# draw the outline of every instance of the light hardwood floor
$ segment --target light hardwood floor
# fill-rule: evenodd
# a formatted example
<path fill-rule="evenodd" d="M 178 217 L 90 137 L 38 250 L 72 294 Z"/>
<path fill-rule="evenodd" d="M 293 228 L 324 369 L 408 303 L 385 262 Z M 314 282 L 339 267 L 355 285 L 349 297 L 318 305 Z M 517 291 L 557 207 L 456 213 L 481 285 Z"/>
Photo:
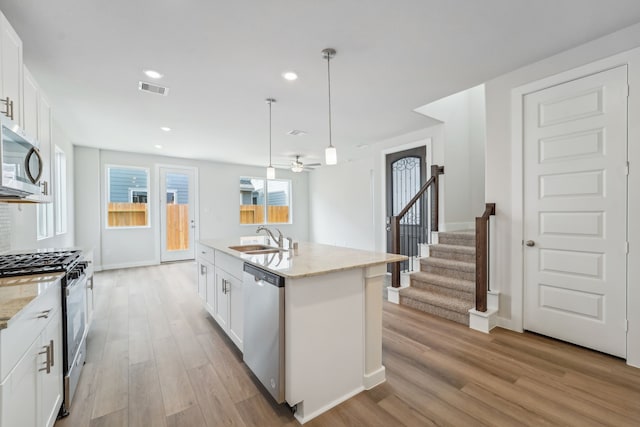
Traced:
<path fill-rule="evenodd" d="M 307 426 L 506 426 L 529 425 L 593 426 L 597 425 L 640 426 L 640 370 L 626 366 L 621 360 L 533 334 L 519 334 L 497 328 L 489 335 L 471 331 L 467 327 L 385 302 L 383 321 L 383 360 L 387 370 L 387 383 L 360 394 L 310 422 Z M 87 360 L 69 417 L 57 422 L 56 427 L 183 426 L 294 426 L 298 424 L 286 407 L 274 405 L 243 363 L 241 355 L 202 307 L 195 293 L 196 268 L 194 263 L 179 263 L 152 267 L 120 270 L 97 273 L 95 282 L 97 306 L 94 323 L 88 337 Z"/>

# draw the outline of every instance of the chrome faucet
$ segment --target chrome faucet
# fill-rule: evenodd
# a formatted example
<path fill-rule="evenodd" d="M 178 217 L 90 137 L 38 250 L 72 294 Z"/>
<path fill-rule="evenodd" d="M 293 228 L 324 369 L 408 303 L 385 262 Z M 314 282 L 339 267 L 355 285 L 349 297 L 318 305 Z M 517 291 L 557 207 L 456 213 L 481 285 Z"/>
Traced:
<path fill-rule="evenodd" d="M 283 243 L 284 238 L 282 233 L 277 227 L 276 230 L 279 235 L 277 239 L 274 235 L 271 230 L 264 226 L 259 226 L 256 231 L 256 235 L 257 234 L 261 231 L 265 231 L 270 237 L 272 240 L 277 242 L 278 246 L 278 248 L 283 248 Z"/>

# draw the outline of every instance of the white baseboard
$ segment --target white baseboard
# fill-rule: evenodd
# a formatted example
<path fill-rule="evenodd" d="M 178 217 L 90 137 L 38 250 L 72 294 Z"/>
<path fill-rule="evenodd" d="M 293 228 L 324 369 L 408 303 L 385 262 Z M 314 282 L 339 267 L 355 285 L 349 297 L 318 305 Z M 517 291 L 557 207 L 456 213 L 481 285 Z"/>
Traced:
<path fill-rule="evenodd" d="M 151 266 L 158 265 L 158 262 L 154 260 L 150 261 L 145 261 L 129 263 L 112 264 L 108 265 L 102 265 L 102 270 L 108 270 L 128 268 Z"/>
<path fill-rule="evenodd" d="M 384 366 L 382 366 L 377 370 L 370 374 L 365 374 L 363 377 L 363 384 L 366 391 L 386 381 L 386 370 Z"/>
<path fill-rule="evenodd" d="M 308 414 L 301 415 L 300 412 L 295 412 L 294 417 L 302 424 L 303 424 L 322 414 L 332 408 L 347 400 L 356 395 L 364 390 L 364 387 L 359 387 L 354 390 L 350 392 L 322 407 Z M 304 407 L 304 402 L 302 402 L 302 406 Z"/>
<path fill-rule="evenodd" d="M 487 333 L 497 325 L 497 309 L 489 309 L 485 312 L 480 312 L 470 308 L 469 313 L 469 328 L 482 332 Z"/>

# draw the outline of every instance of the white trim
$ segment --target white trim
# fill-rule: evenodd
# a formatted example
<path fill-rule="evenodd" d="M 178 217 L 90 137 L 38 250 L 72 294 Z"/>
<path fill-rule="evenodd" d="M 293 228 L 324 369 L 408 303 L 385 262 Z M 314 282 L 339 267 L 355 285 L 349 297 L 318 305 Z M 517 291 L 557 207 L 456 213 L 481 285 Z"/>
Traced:
<path fill-rule="evenodd" d="M 146 260 L 148 261 L 143 261 L 128 263 L 111 264 L 107 265 L 102 265 L 100 271 L 128 268 L 139 267 L 154 266 L 160 264 L 155 260 Z"/>
<path fill-rule="evenodd" d="M 363 376 L 363 383 L 365 390 L 369 390 L 380 384 L 384 383 L 386 380 L 386 370 L 385 366 L 381 366 L 380 368 L 373 372 L 368 374 L 366 372 Z"/>
<path fill-rule="evenodd" d="M 524 291 L 524 263 L 522 245 L 524 237 L 523 222 L 524 218 L 523 163 L 523 98 L 527 94 L 624 65 L 628 65 L 628 80 L 632 94 L 637 86 L 640 90 L 640 47 L 626 52 L 514 88 L 511 92 L 511 135 L 512 143 L 511 176 L 512 213 L 511 224 L 511 241 L 513 257 L 511 264 L 511 319 L 499 318 L 497 324 L 512 330 L 523 331 Z M 627 273 L 627 314 L 629 325 L 627 336 L 627 364 L 640 366 L 640 309 L 640 290 L 635 282 L 640 276 L 640 252 L 633 250 L 640 246 L 633 244 L 640 241 L 640 224 L 633 220 L 640 214 L 640 196 L 636 192 L 628 191 L 628 239 L 630 246 Z M 640 114 L 640 97 L 629 96 L 628 105 L 628 159 L 631 166 L 629 177 L 629 188 L 633 188 L 634 166 L 640 164 L 640 151 L 635 141 L 640 140 L 640 126 L 634 118 Z"/>
<path fill-rule="evenodd" d="M 309 414 L 301 415 L 301 411 L 295 412 L 294 417 L 302 424 L 303 424 L 322 414 L 327 411 L 345 401 L 365 390 L 365 387 L 360 386 L 348 393 L 316 410 Z M 302 408 L 304 408 L 304 400 L 302 403 Z"/>

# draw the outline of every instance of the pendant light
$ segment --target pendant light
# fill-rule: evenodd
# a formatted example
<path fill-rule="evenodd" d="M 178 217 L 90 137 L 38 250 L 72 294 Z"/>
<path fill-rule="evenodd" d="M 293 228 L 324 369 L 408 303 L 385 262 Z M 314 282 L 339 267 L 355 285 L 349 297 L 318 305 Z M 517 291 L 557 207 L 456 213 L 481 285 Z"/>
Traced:
<path fill-rule="evenodd" d="M 276 100 L 272 98 L 267 98 L 266 101 L 269 107 L 269 165 L 267 168 L 267 179 L 275 179 L 275 169 L 272 165 L 272 120 L 271 115 L 272 103 L 276 102 Z"/>
<path fill-rule="evenodd" d="M 329 146 L 325 150 L 325 161 L 327 165 L 333 165 L 337 164 L 337 152 L 335 148 L 332 143 L 332 136 L 331 113 L 331 90 L 330 67 L 330 61 L 336 54 L 336 50 L 331 48 L 327 48 L 322 51 L 323 58 L 327 60 L 328 88 L 328 108 L 329 130 Z"/>

